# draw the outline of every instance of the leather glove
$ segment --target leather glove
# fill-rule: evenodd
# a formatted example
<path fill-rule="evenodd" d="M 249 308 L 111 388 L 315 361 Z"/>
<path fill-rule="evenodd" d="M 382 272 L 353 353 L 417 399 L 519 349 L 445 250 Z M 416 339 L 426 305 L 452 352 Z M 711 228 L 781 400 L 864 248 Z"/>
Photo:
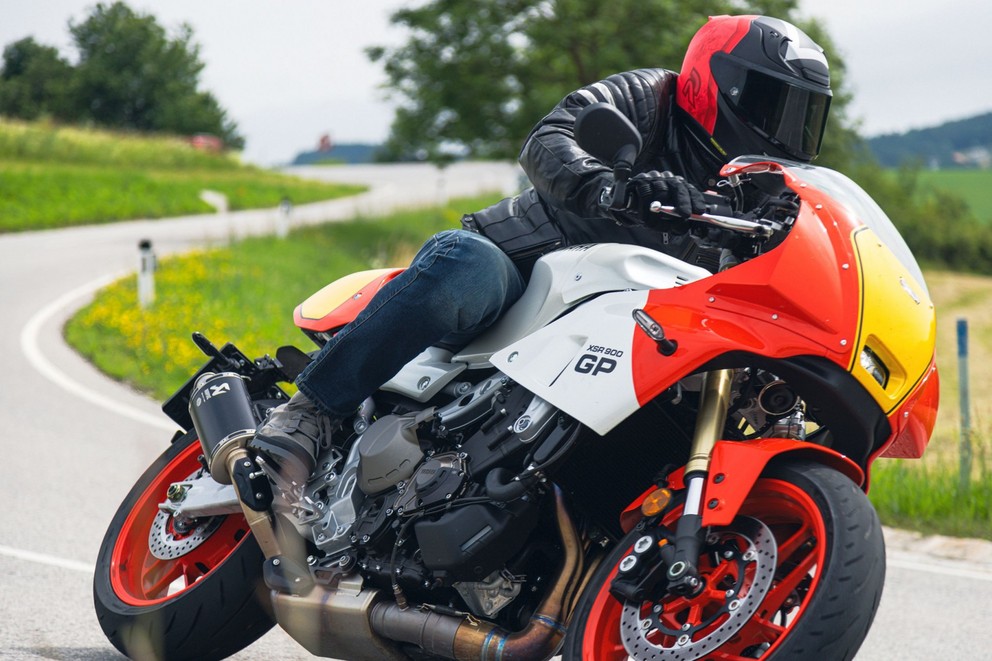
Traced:
<path fill-rule="evenodd" d="M 674 214 L 684 219 L 688 219 L 691 213 L 704 213 L 707 209 L 705 201 L 701 193 L 690 183 L 668 171 L 651 171 L 639 173 L 631 178 L 628 185 L 628 209 L 634 212 L 645 225 L 653 225 L 665 218 L 665 214 L 651 213 L 650 208 L 651 203 L 656 201 L 674 208 Z"/>

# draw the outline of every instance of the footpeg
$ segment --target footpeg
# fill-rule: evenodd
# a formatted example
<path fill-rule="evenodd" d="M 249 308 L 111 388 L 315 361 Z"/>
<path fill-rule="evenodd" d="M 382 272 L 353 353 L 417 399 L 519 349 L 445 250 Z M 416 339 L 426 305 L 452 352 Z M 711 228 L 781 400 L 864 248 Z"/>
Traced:
<path fill-rule="evenodd" d="M 242 458 L 235 461 L 232 471 L 232 477 L 241 501 L 248 507 L 257 512 L 262 512 L 269 509 L 273 501 L 273 492 L 268 478 L 255 461 L 246 458 Z"/>

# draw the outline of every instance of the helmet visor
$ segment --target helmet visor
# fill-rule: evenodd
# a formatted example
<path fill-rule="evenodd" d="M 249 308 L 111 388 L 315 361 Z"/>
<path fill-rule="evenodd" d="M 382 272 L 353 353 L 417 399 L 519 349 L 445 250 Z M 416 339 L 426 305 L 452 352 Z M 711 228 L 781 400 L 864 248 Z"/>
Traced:
<path fill-rule="evenodd" d="M 819 152 L 832 95 L 796 86 L 780 78 L 753 69 L 747 71 L 745 81 L 736 104 L 740 113 L 754 127 L 795 155 L 813 159 Z"/>

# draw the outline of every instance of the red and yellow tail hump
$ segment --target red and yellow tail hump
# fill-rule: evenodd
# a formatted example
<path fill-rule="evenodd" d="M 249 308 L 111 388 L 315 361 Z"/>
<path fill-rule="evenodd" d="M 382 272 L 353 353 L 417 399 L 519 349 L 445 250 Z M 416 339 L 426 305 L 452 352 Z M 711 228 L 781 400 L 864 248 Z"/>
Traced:
<path fill-rule="evenodd" d="M 388 282 L 401 273 L 405 269 L 393 268 L 362 271 L 341 278 L 324 287 L 301 303 L 294 312 L 294 322 L 302 330 L 314 332 L 330 332 L 350 322 L 361 312 L 376 293 Z"/>

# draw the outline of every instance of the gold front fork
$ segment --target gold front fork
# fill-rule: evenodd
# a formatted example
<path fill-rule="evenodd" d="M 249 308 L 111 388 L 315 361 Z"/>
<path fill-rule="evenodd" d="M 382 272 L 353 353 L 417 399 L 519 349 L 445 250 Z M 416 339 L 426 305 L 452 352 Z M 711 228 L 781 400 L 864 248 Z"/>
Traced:
<path fill-rule="evenodd" d="M 716 443 L 722 436 L 729 407 L 733 373 L 730 369 L 710 371 L 704 375 L 699 411 L 689 459 L 684 473 L 688 476 L 697 472 L 707 473 L 709 467 L 712 451 Z"/>
<path fill-rule="evenodd" d="M 702 506 L 705 485 L 713 448 L 722 435 L 730 402 L 730 396 L 733 378 L 733 370 L 726 369 L 707 372 L 704 377 L 697 422 L 688 463 L 685 470 L 684 479 L 687 491 L 683 513 L 676 526 L 674 558 L 668 568 L 669 592 L 686 596 L 697 594 L 704 586 L 698 572 L 697 563 L 702 542 Z"/>

